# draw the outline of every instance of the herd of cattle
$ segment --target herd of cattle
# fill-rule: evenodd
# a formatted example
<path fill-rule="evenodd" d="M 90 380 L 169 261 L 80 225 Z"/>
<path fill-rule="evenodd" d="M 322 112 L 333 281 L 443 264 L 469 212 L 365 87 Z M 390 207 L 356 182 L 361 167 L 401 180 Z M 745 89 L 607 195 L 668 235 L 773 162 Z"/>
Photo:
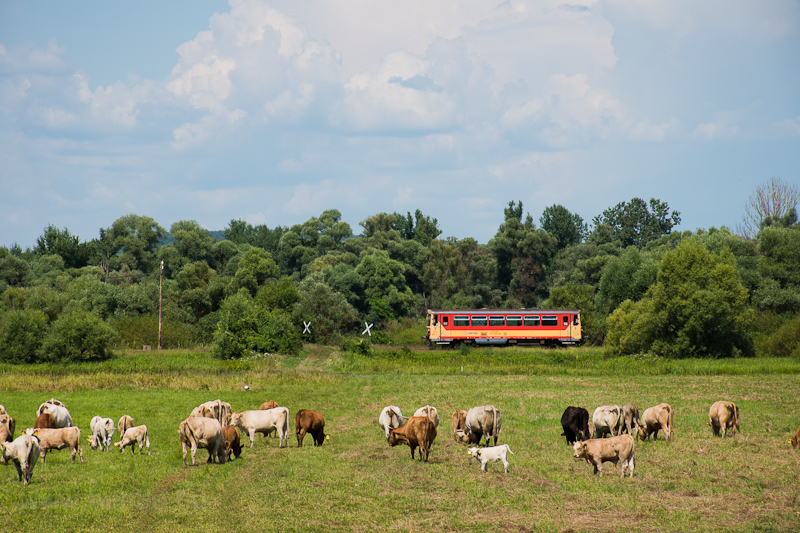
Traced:
<path fill-rule="evenodd" d="M 561 417 L 562 435 L 573 448 L 573 457 L 593 465 L 594 473 L 601 475 L 604 462 L 621 463 L 620 475 L 624 477 L 626 470 L 632 478 L 634 470 L 634 440 L 656 439 L 661 430 L 666 441 L 673 437 L 673 410 L 669 404 L 663 403 L 644 410 L 641 414 L 635 405 L 607 405 L 596 408 L 591 418 L 586 408 L 568 406 Z M 264 402 L 258 410 L 233 412 L 229 403 L 218 399 L 204 403 L 193 409 L 188 417 L 179 424 L 177 432 L 182 445 L 184 466 L 189 452 L 194 466 L 197 450 L 203 448 L 209 452 L 208 462 L 224 463 L 241 454 L 240 434 L 249 436 L 251 449 L 255 445 L 255 434 L 278 437 L 280 448 L 288 446 L 289 410 L 273 401 Z M 84 463 L 80 429 L 74 425 L 69 411 L 62 402 L 53 398 L 40 405 L 33 428 L 27 428 L 15 439 L 15 421 L 0 404 L 0 446 L 3 465 L 13 461 L 20 481 L 29 484 L 34 466 L 39 458 L 44 462 L 48 450 L 69 449 L 74 463 L 77 454 Z M 501 462 L 506 473 L 508 469 L 508 454 L 514 455 L 507 444 L 497 445 L 502 420 L 500 411 L 491 404 L 465 410 L 457 409 L 452 416 L 452 434 L 455 441 L 475 445 L 467 450 L 485 472 L 490 462 Z M 427 405 L 416 410 L 414 416 L 404 419 L 400 407 L 390 404 L 381 411 L 378 421 L 388 444 L 393 447 L 401 444 L 410 446 L 412 461 L 418 447 L 421 461 L 427 461 L 439 426 L 439 416 L 436 407 Z M 116 424 L 112 419 L 95 416 L 90 423 L 91 436 L 87 438 L 92 450 L 109 451 L 115 430 L 119 431 L 120 440 L 114 444 L 123 454 L 129 445 L 134 452 L 137 444 L 140 456 L 144 447 L 150 452 L 150 443 L 146 425 L 135 426 L 133 417 L 124 414 Z M 734 435 L 739 429 L 739 409 L 732 401 L 717 401 L 710 407 L 707 423 L 716 436 Z M 328 437 L 324 432 L 325 422 L 323 414 L 302 408 L 295 414 L 295 430 L 298 448 L 302 446 L 305 435 L 310 434 L 315 446 L 321 446 Z M 790 442 L 794 448 L 800 447 L 800 428 Z"/>

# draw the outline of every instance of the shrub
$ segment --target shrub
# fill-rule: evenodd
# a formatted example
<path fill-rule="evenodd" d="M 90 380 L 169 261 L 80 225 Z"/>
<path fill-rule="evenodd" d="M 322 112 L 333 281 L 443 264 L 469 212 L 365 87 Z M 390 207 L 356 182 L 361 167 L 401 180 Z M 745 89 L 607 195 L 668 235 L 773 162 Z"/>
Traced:
<path fill-rule="evenodd" d="M 39 356 L 47 325 L 47 316 L 41 311 L 27 309 L 29 310 L 14 310 L 6 312 L 0 320 L 0 360 L 12 363 L 29 363 L 36 362 Z"/>
<path fill-rule="evenodd" d="M 114 329 L 92 313 L 80 310 L 74 310 L 62 314 L 51 326 L 45 338 L 43 345 L 43 359 L 55 361 L 80 361 L 106 359 L 111 356 L 110 347 L 119 339 Z"/>

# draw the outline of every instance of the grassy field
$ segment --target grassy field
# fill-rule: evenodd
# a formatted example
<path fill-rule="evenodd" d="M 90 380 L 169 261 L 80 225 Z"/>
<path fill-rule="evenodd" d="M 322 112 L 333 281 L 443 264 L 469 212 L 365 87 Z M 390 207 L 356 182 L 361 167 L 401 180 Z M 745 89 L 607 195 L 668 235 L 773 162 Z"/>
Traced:
<path fill-rule="evenodd" d="M 173 531 L 177 526 L 186 531 L 428 531 L 797 531 L 800 526 L 800 453 L 786 443 L 800 424 L 800 361 L 779 359 L 712 361 L 611 360 L 589 349 L 566 350 L 398 351 L 362 356 L 346 355 L 332 348 L 311 346 L 298 358 L 265 357 L 237 362 L 213 361 L 206 353 L 132 352 L 105 363 L 68 366 L 0 367 L 0 401 L 17 420 L 17 429 L 32 425 L 38 405 L 53 396 L 65 402 L 86 437 L 90 419 L 97 414 L 116 419 L 127 413 L 149 428 L 153 456 L 83 449 L 87 464 L 71 464 L 68 451 L 49 452 L 46 464 L 37 463 L 29 488 L 19 483 L 13 465 L 0 469 L 0 504 L 8 531 Z M 260 439 L 238 459 L 226 465 L 205 464 L 206 451 L 199 451 L 200 467 L 183 467 L 176 428 L 196 404 L 218 398 L 230 402 L 235 410 L 254 409 L 271 398 L 295 412 L 303 407 L 323 412 L 330 438 L 322 448 L 298 447 L 292 434 L 291 447 L 279 450 L 277 439 Z M 676 412 L 674 440 L 637 443 L 635 477 L 620 479 L 618 467 L 609 464 L 602 479 L 592 475 L 590 465 L 575 461 L 561 433 L 560 416 L 566 406 L 634 403 L 642 409 L 663 402 L 670 403 Z M 508 475 L 495 463 L 486 474 L 450 436 L 450 416 L 454 410 L 489 403 L 499 407 L 504 421 L 500 439 L 514 450 Z M 389 448 L 376 421 L 381 408 L 391 403 L 399 405 L 407 417 L 424 404 L 437 406 L 442 420 L 429 464 L 411 460 L 408 447 Z M 741 433 L 732 438 L 713 438 L 706 422 L 709 405 L 720 399 L 735 401 L 741 410 Z"/>

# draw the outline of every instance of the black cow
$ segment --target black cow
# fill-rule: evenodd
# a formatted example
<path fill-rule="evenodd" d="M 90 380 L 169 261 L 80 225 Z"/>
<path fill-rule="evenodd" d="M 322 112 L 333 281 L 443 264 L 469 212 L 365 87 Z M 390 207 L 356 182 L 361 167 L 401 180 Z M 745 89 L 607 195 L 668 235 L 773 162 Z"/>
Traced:
<path fill-rule="evenodd" d="M 561 434 L 566 437 L 567 443 L 571 445 L 576 441 L 590 438 L 588 423 L 589 423 L 589 413 L 585 408 L 568 406 L 561 417 L 561 422 L 564 432 Z"/>

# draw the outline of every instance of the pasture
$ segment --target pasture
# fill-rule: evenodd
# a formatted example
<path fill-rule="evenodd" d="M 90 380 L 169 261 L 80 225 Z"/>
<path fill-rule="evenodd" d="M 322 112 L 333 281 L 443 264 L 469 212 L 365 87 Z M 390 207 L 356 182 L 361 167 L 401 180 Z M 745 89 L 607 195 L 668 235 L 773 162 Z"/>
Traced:
<path fill-rule="evenodd" d="M 205 354 L 169 353 L 127 353 L 110 362 L 62 367 L 0 367 L 0 401 L 17 421 L 17 430 L 32 425 L 38 405 L 52 396 L 63 401 L 82 430 L 86 464 L 71 464 L 68 450 L 48 452 L 47 464 L 37 463 L 29 488 L 22 486 L 12 465 L 0 468 L 0 500 L 6 528 L 11 531 L 202 531 L 215 532 L 223 528 L 239 531 L 565 531 L 796 531 L 800 523 L 800 452 L 786 443 L 800 424 L 798 362 L 789 360 L 719 362 L 720 367 L 738 370 L 714 374 L 712 363 L 684 362 L 665 373 L 651 373 L 654 362 L 626 362 L 624 371 L 594 371 L 578 351 L 555 351 L 568 359 L 560 371 L 525 373 L 524 360 L 551 357 L 532 350 L 465 355 L 454 352 L 420 365 L 409 364 L 416 354 L 354 359 L 331 348 L 311 348 L 298 358 L 225 362 L 212 360 Z M 665 401 L 675 409 L 673 441 L 637 442 L 635 477 L 619 479 L 619 467 L 609 463 L 602 479 L 592 475 L 590 465 L 576 461 L 561 434 L 560 417 L 566 405 L 584 406 L 591 412 L 597 405 L 634 403 L 642 410 Z M 234 410 L 254 409 L 270 398 L 291 409 L 290 448 L 279 450 L 277 439 L 260 439 L 229 465 L 206 464 L 207 451 L 198 450 L 199 467 L 183 467 L 177 426 L 197 404 L 218 398 L 230 402 Z M 501 409 L 503 425 L 499 440 L 513 449 L 508 475 L 497 462 L 485 474 L 450 433 L 451 412 L 489 403 Z M 428 464 L 411 460 L 409 447 L 389 448 L 376 421 L 381 408 L 393 402 L 408 416 L 426 403 L 437 407 L 442 421 Z M 149 428 L 153 456 L 91 450 L 86 442 L 91 418 L 97 414 L 115 419 L 127 413 Z M 321 447 L 296 448 L 293 414 L 302 407 L 324 413 L 329 440 Z M 736 402 L 741 412 L 741 432 L 733 438 L 715 439 L 706 423 L 709 405 L 720 398 Z"/>

